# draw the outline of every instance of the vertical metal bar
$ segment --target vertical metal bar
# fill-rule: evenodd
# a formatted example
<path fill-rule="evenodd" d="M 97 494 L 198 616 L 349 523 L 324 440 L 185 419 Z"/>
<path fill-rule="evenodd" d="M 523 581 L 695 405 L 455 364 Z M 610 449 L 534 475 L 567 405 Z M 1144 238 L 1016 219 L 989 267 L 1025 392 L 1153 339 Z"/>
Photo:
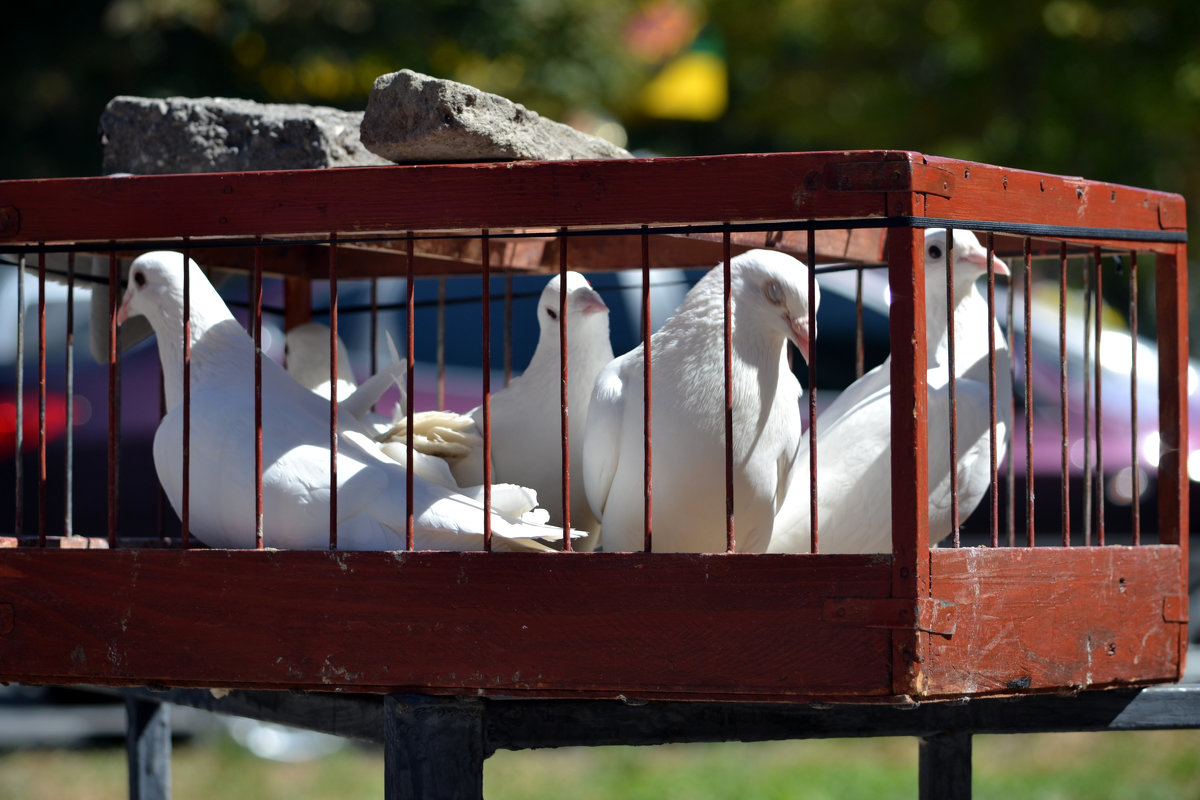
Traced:
<path fill-rule="evenodd" d="M 39 243 L 38 281 L 39 296 L 38 303 L 38 433 L 38 545 L 44 547 L 46 543 L 46 527 L 47 504 L 46 499 L 47 465 L 46 403 L 47 399 L 46 374 L 46 320 L 45 279 L 46 271 L 44 243 Z"/>
<path fill-rule="evenodd" d="M 1067 244 L 1064 240 L 1060 246 L 1059 293 L 1060 413 L 1061 435 L 1061 490 L 1060 494 L 1061 510 L 1062 544 L 1065 548 L 1071 546 L 1070 527 L 1070 498 L 1069 459 L 1070 441 L 1069 432 L 1067 346 L 1066 329 L 1067 271 L 1068 267 Z"/>
<path fill-rule="evenodd" d="M 1024 338 L 1025 403 L 1026 465 L 1026 545 L 1031 547 L 1035 544 L 1034 521 L 1033 450 L 1033 397 L 1032 374 L 1032 323 L 1031 319 L 1032 289 L 1031 277 L 1032 269 L 1032 245 L 1030 237 L 1024 239 Z"/>
<path fill-rule="evenodd" d="M 511 273 L 506 273 L 504 279 L 505 283 L 504 306 L 504 362 L 505 386 L 510 385 L 512 378 L 512 341 L 513 319 L 513 278 Z"/>
<path fill-rule="evenodd" d="M 117 449 L 118 445 L 117 436 L 118 400 L 117 391 L 117 329 L 116 316 L 119 287 L 117 254 L 113 250 L 109 256 L 109 312 L 108 316 L 109 332 L 108 375 L 108 443 L 107 451 L 108 461 L 108 542 L 111 547 L 116 547 L 117 523 Z M 186 369 L 186 335 L 187 283 L 185 278 L 185 387 L 187 374 Z M 186 512 L 186 467 L 185 477 L 184 508 Z M 186 466 L 186 432 L 184 448 Z M 185 432 L 187 418 L 185 414 Z M 185 409 L 187 398 L 185 393 Z"/>
<path fill-rule="evenodd" d="M 436 368 L 437 374 L 436 405 L 439 410 L 445 408 L 445 333 L 446 311 L 446 281 L 444 277 L 439 277 L 438 282 L 437 313 L 437 339 Z M 409 264 L 411 264 L 413 257 L 411 253 L 412 246 L 410 242 Z M 408 393 L 411 397 L 412 389 L 410 384 Z M 409 314 L 410 319 L 412 313 L 411 308 Z M 411 407 L 409 413 L 411 419 Z"/>
<path fill-rule="evenodd" d="M 490 408 L 491 392 L 490 303 L 491 305 L 490 286 L 491 275 L 489 229 L 483 229 L 481 233 L 481 252 L 482 284 L 481 288 L 482 322 L 481 350 L 483 391 L 482 408 L 484 446 L 483 457 L 484 497 L 484 540 L 485 550 L 490 551 L 492 534 L 490 522 L 492 473 L 492 434 Z"/>
<path fill-rule="evenodd" d="M 190 547 L 190 486 L 191 378 L 191 340 L 190 301 L 191 283 L 189 258 L 185 240 L 183 255 L 184 292 L 183 315 L 183 375 L 182 456 L 181 542 L 184 549 Z"/>
<path fill-rule="evenodd" d="M 156 533 L 161 539 L 165 539 L 168 500 L 165 491 L 160 482 L 156 496 Z M 158 411 L 158 419 L 160 423 L 167 413 L 166 406 L 165 389 L 161 359 L 156 370 L 157 376 L 159 406 Z"/>
<path fill-rule="evenodd" d="M 809 405 L 808 409 L 809 431 L 810 507 L 810 553 L 819 553 L 818 498 L 817 384 L 817 374 L 815 338 L 817 330 L 816 314 L 817 306 L 812 300 L 816 295 L 815 271 L 816 265 L 815 228 L 808 228 L 806 245 L 808 296 L 810 300 L 808 304 L 808 323 L 810 334 L 809 352 L 802 354 L 807 361 L 809 381 Z"/>
<path fill-rule="evenodd" d="M 652 413 L 652 361 L 650 333 L 651 325 L 651 307 L 649 241 L 648 228 L 643 224 L 641 236 L 642 295 L 642 312 L 641 325 L 644 351 L 643 376 L 644 393 L 643 404 L 644 448 L 644 552 L 653 552 L 652 530 L 653 510 L 652 486 L 653 482 Z"/>
<path fill-rule="evenodd" d="M 378 367 L 378 278 L 371 278 L 369 286 L 370 309 L 369 322 L 369 338 L 370 344 L 369 375 L 377 374 Z"/>
<path fill-rule="evenodd" d="M 954 268 L 955 264 L 954 251 L 954 228 L 946 228 L 946 282 L 945 289 L 947 324 L 947 357 L 949 417 L 949 455 L 950 519 L 953 548 L 961 545 L 958 505 L 957 452 L 957 390 L 956 367 L 956 341 L 954 321 Z"/>
<path fill-rule="evenodd" d="M 1082 523 L 1084 534 L 1084 546 L 1092 546 L 1092 509 L 1094 497 L 1093 486 L 1094 472 L 1091 454 L 1092 446 L 1092 383 L 1090 378 L 1092 370 L 1092 337 L 1091 333 L 1092 291 L 1092 280 L 1093 264 L 1085 263 L 1083 270 L 1084 309 L 1082 382 L 1083 386 L 1083 464 L 1084 470 L 1082 496 Z M 1095 260 L 1094 252 L 1090 257 Z"/>
<path fill-rule="evenodd" d="M 989 408 L 989 442 L 990 460 L 989 483 L 990 488 L 989 523 L 990 547 L 999 547 L 999 502 L 998 455 L 999 445 L 997 433 L 998 417 L 997 378 L 996 373 L 995 304 L 994 233 L 988 232 L 986 236 L 987 282 L 987 305 Z M 1007 398 L 1006 402 L 1011 402 L 1011 398 Z"/>
<path fill-rule="evenodd" d="M 1007 545 L 1011 547 L 1015 546 L 1016 488 L 1015 461 L 1016 437 L 1014 432 L 1011 436 L 1011 446 L 1007 448 L 1006 463 L 1006 531 Z M 1010 359 L 1009 372 L 1012 379 L 1016 364 L 1014 304 L 1016 289 L 1015 282 L 1010 278 L 1010 282 L 1006 305 L 1006 343 Z M 1010 420 L 1015 422 L 1016 416 L 1015 393 L 1007 399 Z"/>
<path fill-rule="evenodd" d="M 856 268 L 856 290 L 855 294 L 856 300 L 855 326 L 856 330 L 856 350 L 855 371 L 856 379 L 862 377 L 865 372 L 865 339 L 863 317 L 863 267 L 860 263 Z"/>
<path fill-rule="evenodd" d="M 252 326 L 255 352 L 254 359 L 254 463 L 255 489 L 255 549 L 262 550 L 264 546 L 263 485 L 263 430 L 262 403 L 263 399 L 262 384 L 262 295 L 263 253 L 262 238 L 258 236 L 254 254 L 251 299 Z"/>
<path fill-rule="evenodd" d="M 1140 545 L 1140 480 L 1138 399 L 1137 395 L 1138 383 L 1137 361 L 1138 347 L 1138 320 L 1137 251 L 1133 249 L 1130 253 L 1130 296 L 1129 305 L 1131 336 L 1131 374 L 1130 379 L 1131 427 L 1131 471 L 1132 541 L 1133 545 Z"/>
<path fill-rule="evenodd" d="M 1104 489 L 1105 480 L 1103 455 L 1102 367 L 1102 321 L 1103 301 L 1102 262 L 1100 248 L 1095 247 L 1095 295 L 1096 309 L 1094 321 L 1095 329 L 1095 358 L 1094 363 L 1095 373 L 1095 419 L 1096 479 L 1096 518 L 1097 544 L 1101 546 L 1105 545 L 1105 512 Z"/>
<path fill-rule="evenodd" d="M 129 791 L 130 800 L 171 800 L 171 737 L 170 704 L 142 700 L 126 695 L 126 745 Z"/>
<path fill-rule="evenodd" d="M 414 510 L 414 457 L 413 430 L 415 370 L 415 241 L 413 232 L 408 230 L 406 241 L 406 380 L 405 416 L 409 422 L 406 433 L 406 531 L 405 548 L 410 551 L 415 549 Z M 438 370 L 439 386 L 439 409 L 443 408 L 444 379 L 444 278 L 439 283 L 439 366 Z"/>
<path fill-rule="evenodd" d="M 337 390 L 338 358 L 338 318 L 337 233 L 333 231 L 330 235 L 328 270 L 329 291 L 330 347 L 330 381 L 333 388 L 329 405 L 330 411 L 329 421 L 330 469 L 329 550 L 337 550 L 338 488 L 337 456 L 338 452 L 338 413 Z"/>
<path fill-rule="evenodd" d="M 561 456 L 562 475 L 561 496 L 563 519 L 563 551 L 571 551 L 570 522 L 570 449 L 568 394 L 569 369 L 568 356 L 568 337 L 566 324 L 567 300 L 567 230 L 563 227 L 560 231 L 559 252 L 559 267 L 560 289 L 558 322 L 560 335 L 560 427 L 562 446 Z"/>
<path fill-rule="evenodd" d="M 734 552 L 736 546 L 734 522 L 733 448 L 732 443 L 733 422 L 732 379 L 732 305 L 731 282 L 731 233 L 727 223 L 723 229 L 722 237 L 723 259 L 724 387 L 724 427 L 726 494 L 726 544 L 727 552 Z"/>
<path fill-rule="evenodd" d="M 26 272 L 26 255 L 20 254 L 17 279 L 17 326 L 16 337 L 14 421 L 15 452 L 14 459 L 15 481 L 15 491 L 14 506 L 15 510 L 14 535 L 19 538 L 23 532 L 23 477 L 24 379 L 24 343 L 25 297 L 24 280 Z"/>
<path fill-rule="evenodd" d="M 75 253 L 68 253 L 67 266 L 67 300 L 66 323 L 65 380 L 65 390 L 66 402 L 65 406 L 64 497 L 63 517 L 64 527 L 64 536 L 74 536 L 73 525 L 73 474 L 74 452 L 74 398 L 75 394 L 74 375 L 74 345 Z"/>

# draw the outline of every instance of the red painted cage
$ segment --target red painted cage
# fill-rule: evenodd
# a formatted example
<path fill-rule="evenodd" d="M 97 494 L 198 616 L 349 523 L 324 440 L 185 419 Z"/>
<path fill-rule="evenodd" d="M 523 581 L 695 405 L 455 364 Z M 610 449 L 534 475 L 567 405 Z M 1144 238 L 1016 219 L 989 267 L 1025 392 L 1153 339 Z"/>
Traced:
<path fill-rule="evenodd" d="M 733 552 L 714 554 L 627 553 L 345 552 L 332 547 L 324 551 L 218 550 L 156 530 L 121 509 L 151 507 L 158 493 L 122 481 L 122 385 L 116 339 L 109 336 L 107 460 L 49 464 L 45 289 L 38 293 L 37 393 L 25 392 L 20 356 L 13 414 L 15 509 L 0 557 L 0 681 L 538 696 L 885 702 L 1156 683 L 1180 678 L 1187 648 L 1187 547 L 1190 443 L 1185 206 L 1178 195 L 902 152 L 840 152 L 592 162 L 470 164 L 230 174 L 143 176 L 0 182 L 0 251 L 44 284 L 48 273 L 98 253 L 111 287 L 124 263 L 147 249 L 180 249 L 201 262 L 250 273 L 250 318 L 261 320 L 263 276 L 283 282 L 288 326 L 311 315 L 312 281 L 329 280 L 332 323 L 336 331 L 339 281 L 404 276 L 411 321 L 414 282 L 443 275 L 484 274 L 478 312 L 489 315 L 489 275 L 640 269 L 643 283 L 661 267 L 708 268 L 749 247 L 779 247 L 811 265 L 887 266 L 892 390 L 892 553 L 839 555 L 819 552 L 780 555 L 736 553 L 736 496 L 728 523 Z M 1018 311 L 1006 326 L 1027 399 L 1035 382 L 1026 332 L 1037 331 L 1030 311 L 1034 266 L 1055 276 L 1059 315 L 1047 332 L 1064 347 L 1054 419 L 1029 415 L 1007 447 L 1017 460 L 995 465 L 979 545 L 958 534 L 931 548 L 927 536 L 924 298 L 922 243 L 930 226 L 974 232 L 1011 265 Z M 1115 438 L 1101 431 L 1102 402 L 1114 403 L 1101 378 L 1101 282 L 1128 281 L 1130 433 Z M 1082 293 L 1085 348 L 1084 436 L 1070 437 L 1067 420 L 1067 307 Z M 106 483 L 105 515 L 59 514 L 58 473 L 76 485 Z M 1137 286 L 1152 275 L 1157 363 L 1138 363 Z M 1152 462 L 1138 432 L 1138 369 L 1156 379 Z M 1034 475 L 1033 426 L 1049 425 L 1061 441 L 1061 470 Z M 1114 510 L 1104 464 L 1129 466 L 1130 507 Z M 1053 531 L 1034 523 L 1034 497 L 1053 508 Z M 1076 439 L 1085 447 L 1083 478 L 1068 469 Z M 1141 530 L 1146 509 L 1154 513 L 1157 541 Z M 113 332 L 118 290 L 112 291 L 106 317 Z M 1047 478 L 1055 491 L 1035 493 L 1034 477 Z M 1141 501 L 1148 482 L 1157 505 Z"/>

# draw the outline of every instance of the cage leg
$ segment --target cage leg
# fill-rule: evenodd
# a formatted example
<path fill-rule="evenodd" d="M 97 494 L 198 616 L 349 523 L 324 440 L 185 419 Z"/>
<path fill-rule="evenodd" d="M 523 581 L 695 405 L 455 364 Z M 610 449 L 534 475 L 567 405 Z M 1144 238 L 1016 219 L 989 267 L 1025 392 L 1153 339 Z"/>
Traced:
<path fill-rule="evenodd" d="M 126 697 L 127 727 L 127 739 L 126 743 L 130 800 L 169 800 L 171 793 L 171 732 L 169 704 Z"/>
<path fill-rule="evenodd" d="M 972 772 L 972 738 L 970 733 L 944 732 L 920 738 L 919 751 L 919 800 L 968 800 L 971 796 Z"/>
<path fill-rule="evenodd" d="M 440 698 L 389 695 L 384 699 L 385 781 L 385 797 L 389 800 L 437 800 L 441 798 L 483 798 L 484 733 L 482 704 L 474 699 Z"/>

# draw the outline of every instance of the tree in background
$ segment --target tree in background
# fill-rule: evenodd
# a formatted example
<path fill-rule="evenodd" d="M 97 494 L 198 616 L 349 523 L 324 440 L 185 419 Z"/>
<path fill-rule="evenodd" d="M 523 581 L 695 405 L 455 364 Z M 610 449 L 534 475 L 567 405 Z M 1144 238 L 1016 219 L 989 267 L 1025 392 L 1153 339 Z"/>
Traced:
<path fill-rule="evenodd" d="M 8 113 L 0 132 L 0 179 L 96 174 L 101 161 L 96 123 L 106 102 L 116 94 L 244 97 L 267 102 L 306 102 L 362 110 L 374 77 L 405 67 L 495 91 L 546 115 L 607 136 L 636 151 L 670 155 L 890 147 L 1200 195 L 1200 5 L 1193 0 L 1019 0 L 1010 3 L 958 0 L 426 0 L 114 0 L 100 3 L 63 0 L 57 3 L 17 3 L 9 12 L 0 99 Z"/>

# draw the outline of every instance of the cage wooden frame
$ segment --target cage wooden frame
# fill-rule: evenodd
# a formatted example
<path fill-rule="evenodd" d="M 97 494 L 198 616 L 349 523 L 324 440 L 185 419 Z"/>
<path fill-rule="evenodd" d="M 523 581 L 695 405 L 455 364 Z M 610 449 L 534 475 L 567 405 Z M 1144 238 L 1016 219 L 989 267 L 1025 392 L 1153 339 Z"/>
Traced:
<path fill-rule="evenodd" d="M 267 250 L 267 269 L 304 280 L 328 274 L 321 243 L 333 232 L 342 242 L 407 231 L 552 231 L 650 227 L 681 232 L 680 248 L 724 232 L 793 224 L 798 229 L 886 228 L 892 297 L 893 473 L 893 554 L 887 555 L 548 554 L 0 548 L 0 679 L 21 682 L 496 695 L 532 697 L 894 702 L 1166 682 L 1181 676 L 1187 647 L 1188 478 L 1186 471 L 1187 279 L 1185 206 L 1177 195 L 892 150 L 613 161 L 433 165 L 287 172 L 0 181 L 0 252 L 36 252 L 38 248 L 116 249 L 244 244 L 247 254 L 258 237 L 288 240 Z M 923 297 L 920 229 L 940 224 L 1144 250 L 1156 254 L 1160 397 L 1159 544 L 1134 547 L 928 548 L 926 528 Z M 393 274 L 396 254 L 366 245 L 338 260 L 347 277 Z M 472 269 L 469 260 L 432 257 L 416 262 L 420 273 Z"/>

